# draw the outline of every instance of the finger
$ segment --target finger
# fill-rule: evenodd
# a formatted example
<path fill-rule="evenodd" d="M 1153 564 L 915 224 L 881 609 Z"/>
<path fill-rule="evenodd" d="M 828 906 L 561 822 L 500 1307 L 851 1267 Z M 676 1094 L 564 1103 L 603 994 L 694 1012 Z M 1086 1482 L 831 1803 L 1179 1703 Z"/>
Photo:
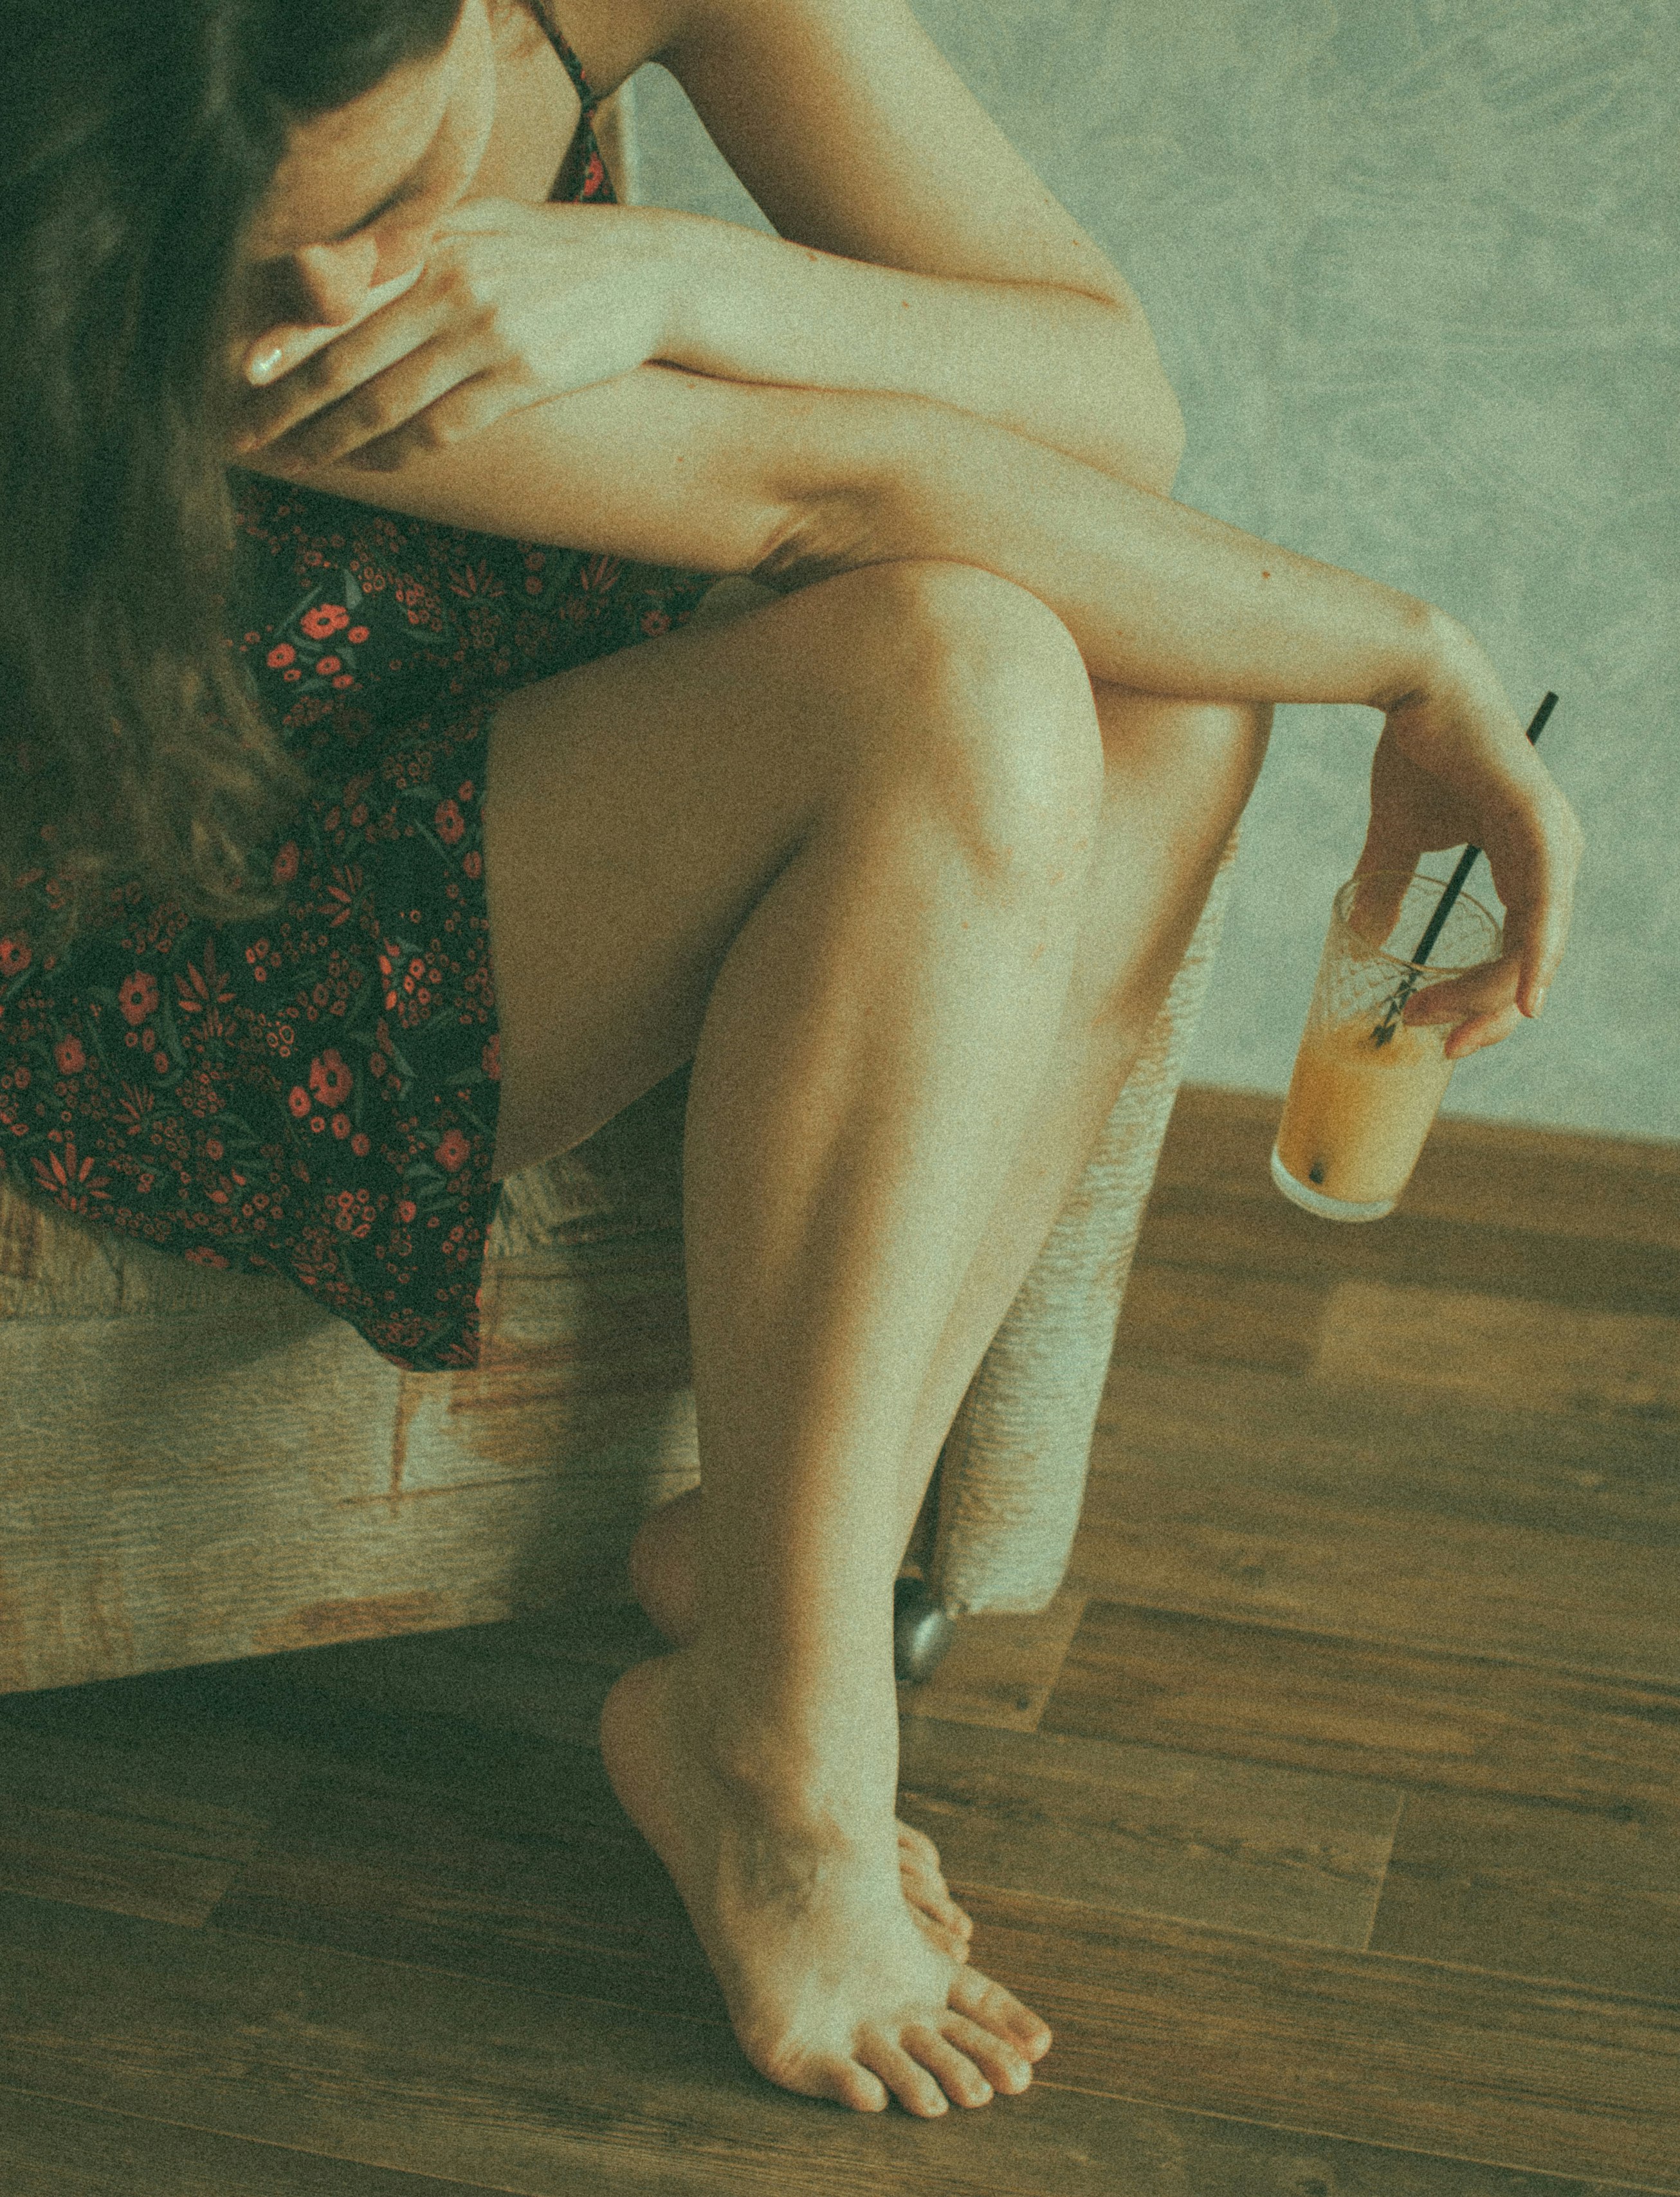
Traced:
<path fill-rule="evenodd" d="M 246 377 L 256 392 L 246 403 L 246 449 L 258 448 L 393 363 L 435 333 L 448 315 L 441 299 L 427 312 L 418 300 L 410 311 L 368 328 L 374 316 L 410 289 L 426 270 L 423 262 L 403 275 L 371 291 L 350 321 L 328 325 L 278 327 L 256 340 L 246 355 Z"/>
<path fill-rule="evenodd" d="M 1407 867 L 1361 868 L 1354 872 L 1359 883 L 1348 915 L 1351 926 L 1358 936 L 1379 948 L 1388 940 L 1403 906 L 1409 880 L 1416 856 L 1409 857 Z"/>
<path fill-rule="evenodd" d="M 537 401 L 531 392 L 493 370 L 463 382 L 398 428 L 361 446 L 342 461 L 361 470 L 392 471 L 424 453 L 448 449 L 488 427 L 509 413 Z"/>
<path fill-rule="evenodd" d="M 269 456 L 276 461 L 312 467 L 341 462 L 374 442 L 403 430 L 404 455 L 416 449 L 443 447 L 473 431 L 487 411 L 476 391 L 470 401 L 461 393 L 478 381 L 484 355 L 463 347 L 457 330 L 414 350 L 272 445 Z"/>
<path fill-rule="evenodd" d="M 1540 773 L 1540 784 L 1522 820 L 1522 835 L 1515 845 L 1490 847 L 1490 861 L 1497 889 L 1507 908 L 1503 929 L 1505 951 L 1518 963 L 1517 1002 L 1525 1016 L 1538 1016 L 1565 950 L 1573 917 L 1574 890 L 1584 843 L 1573 810 L 1549 776 Z"/>
<path fill-rule="evenodd" d="M 1473 1017 L 1487 1017 L 1503 1012 L 1515 1000 L 1519 965 L 1507 957 L 1483 970 L 1418 988 L 1407 1002 L 1401 1018 L 1407 1027 L 1460 1026 Z"/>
<path fill-rule="evenodd" d="M 1516 1000 L 1522 1014 L 1532 1018 L 1539 1016 L 1566 947 L 1573 914 L 1573 867 L 1567 881 L 1543 892 L 1538 903 L 1509 909 L 1505 925 L 1505 949 L 1517 965 Z"/>
<path fill-rule="evenodd" d="M 1495 1013 L 1471 1017 L 1448 1034 L 1444 1047 L 1445 1056 L 1451 1060 L 1461 1059 L 1470 1053 L 1502 1042 L 1519 1028 L 1524 1019 L 1514 1001 Z"/>

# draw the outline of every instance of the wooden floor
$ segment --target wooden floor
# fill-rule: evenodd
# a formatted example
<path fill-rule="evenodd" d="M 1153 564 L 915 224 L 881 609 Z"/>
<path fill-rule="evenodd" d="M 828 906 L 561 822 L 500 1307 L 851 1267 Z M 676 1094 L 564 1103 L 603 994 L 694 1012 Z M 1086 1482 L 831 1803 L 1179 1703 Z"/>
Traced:
<path fill-rule="evenodd" d="M 1549 2197 L 1680 2188 L 1680 1150 L 1440 1125 L 1401 1214 L 1369 1229 L 1325 1226 L 1283 1204 L 1266 1180 L 1273 1104 L 1194 1090 L 1182 1098 L 1127 1306 L 1070 1582 L 1042 1618 L 971 1621 L 932 1685 L 905 1699 L 904 1810 L 936 1838 L 976 1921 L 976 1957 L 1047 2015 L 1057 2042 L 1028 2096 L 939 2122 L 855 2116 L 777 2093 L 739 2059 L 675 1897 L 616 1807 L 590 1743 L 600 1694 L 650 1638 L 627 1609 L 294 1654 L 0 1702 L 0 2189 L 8 2197 L 446 2197 L 446 2193 L 845 2193 L 930 2197 Z"/>

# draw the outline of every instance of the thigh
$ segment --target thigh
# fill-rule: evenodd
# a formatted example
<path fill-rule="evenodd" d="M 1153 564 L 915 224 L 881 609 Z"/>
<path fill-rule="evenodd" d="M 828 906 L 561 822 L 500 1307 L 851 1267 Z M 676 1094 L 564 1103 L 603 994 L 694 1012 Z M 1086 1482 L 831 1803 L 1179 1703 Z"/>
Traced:
<path fill-rule="evenodd" d="M 1082 704 L 1094 748 L 1089 685 L 1066 629 L 1034 598 L 991 575 L 959 565 L 892 564 L 841 574 L 785 596 L 741 589 L 738 603 L 711 600 L 685 628 L 520 690 L 499 706 L 490 733 L 484 811 L 485 883 L 501 1042 L 501 1083 L 495 1172 L 496 1178 L 577 1143 L 692 1056 L 717 972 L 744 924 L 832 802 L 868 774 L 892 772 L 918 739 L 925 744 L 988 687 L 987 666 L 1005 667 L 1022 695 L 1059 692 L 1070 728 Z M 1008 728 L 1034 713 L 997 707 L 966 710 L 972 722 Z"/>

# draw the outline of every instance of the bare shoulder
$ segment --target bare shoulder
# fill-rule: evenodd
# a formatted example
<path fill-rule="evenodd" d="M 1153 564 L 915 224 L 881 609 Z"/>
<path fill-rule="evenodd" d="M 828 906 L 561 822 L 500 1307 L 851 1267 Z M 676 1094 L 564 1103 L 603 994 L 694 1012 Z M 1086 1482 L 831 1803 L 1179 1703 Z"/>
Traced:
<path fill-rule="evenodd" d="M 661 58 L 678 36 L 694 0 L 530 0 L 530 5 L 563 36 L 576 55 L 591 86 L 604 96 L 616 90 L 646 61 Z"/>

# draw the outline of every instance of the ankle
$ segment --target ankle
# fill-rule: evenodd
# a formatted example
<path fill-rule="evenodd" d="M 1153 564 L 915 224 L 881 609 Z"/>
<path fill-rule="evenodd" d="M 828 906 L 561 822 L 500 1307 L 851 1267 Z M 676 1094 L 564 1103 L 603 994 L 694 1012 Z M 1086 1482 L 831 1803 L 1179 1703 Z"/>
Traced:
<path fill-rule="evenodd" d="M 790 1825 L 813 1829 L 855 1823 L 884 1811 L 889 1817 L 897 1791 L 896 1702 L 889 1695 L 883 1713 L 867 1714 L 862 1703 L 773 1694 L 762 1684 L 745 1685 L 720 1680 L 692 1650 L 673 1659 L 686 1667 L 677 1682 L 684 1736 L 720 1785 L 744 1803 Z"/>

